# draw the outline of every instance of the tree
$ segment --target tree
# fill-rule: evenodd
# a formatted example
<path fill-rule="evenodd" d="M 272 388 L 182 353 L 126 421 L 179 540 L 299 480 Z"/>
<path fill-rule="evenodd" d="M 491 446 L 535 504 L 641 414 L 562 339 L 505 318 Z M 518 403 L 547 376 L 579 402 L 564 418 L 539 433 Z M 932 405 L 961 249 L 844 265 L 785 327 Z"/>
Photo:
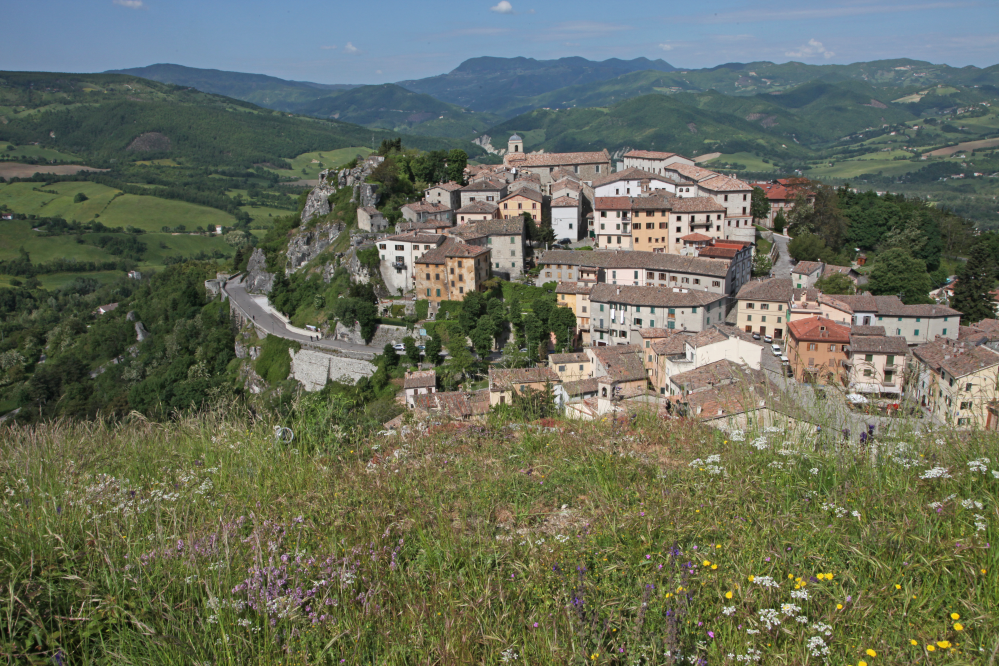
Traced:
<path fill-rule="evenodd" d="M 360 326 L 361 334 L 366 344 L 370 343 L 377 329 L 378 323 L 377 309 L 373 303 L 356 299 L 356 312 L 357 320 Z"/>
<path fill-rule="evenodd" d="M 384 360 L 385 367 L 389 368 L 393 368 L 398 365 L 399 359 L 397 354 L 392 344 L 390 343 L 386 343 L 383 349 L 382 355 Z"/>
<path fill-rule="evenodd" d="M 482 317 L 470 333 L 470 337 L 477 353 L 482 358 L 486 357 L 491 350 L 493 341 L 493 324 L 490 317 Z"/>
<path fill-rule="evenodd" d="M 819 237 L 810 233 L 802 233 L 791 240 L 788 245 L 788 254 L 797 261 L 819 261 L 821 257 L 828 249 L 824 241 Z"/>
<path fill-rule="evenodd" d="M 774 219 L 773 226 L 773 231 L 778 234 L 782 234 L 784 230 L 787 225 L 787 220 L 784 213 L 784 209 L 779 209 Z"/>
<path fill-rule="evenodd" d="M 450 357 L 444 365 L 443 380 L 446 386 L 451 390 L 465 378 L 475 364 L 475 360 L 467 347 L 463 338 L 456 337 L 448 343 L 448 352 Z"/>
<path fill-rule="evenodd" d="M 84 202 L 88 200 L 88 197 L 82 192 L 80 192 L 75 195 L 74 199 L 74 203 L 80 203 Z"/>
<path fill-rule="evenodd" d="M 556 342 L 558 350 L 563 351 L 570 346 L 572 338 L 571 333 L 575 328 L 577 323 L 575 315 L 571 308 L 565 307 L 555 307 L 549 318 L 549 329 L 556 334 Z"/>
<path fill-rule="evenodd" d="M 442 343 L 439 335 L 435 332 L 425 344 L 425 358 L 427 362 L 437 366 L 441 361 L 440 354 L 442 347 Z"/>
<path fill-rule="evenodd" d="M 464 171 L 467 166 L 468 158 L 467 154 L 464 150 L 458 149 L 453 149 L 449 151 L 447 159 L 447 179 L 455 182 L 459 184 L 464 184 Z"/>
<path fill-rule="evenodd" d="M 873 264 L 868 285 L 870 292 L 875 295 L 898 295 L 905 304 L 932 303 L 928 295 L 930 288 L 930 277 L 922 260 L 915 258 L 903 248 L 894 248 L 878 255 Z"/>
<path fill-rule="evenodd" d="M 771 210 L 771 205 L 766 193 L 761 187 L 754 187 L 751 196 L 751 206 L 750 211 L 754 221 L 760 220 L 768 218 Z"/>
<path fill-rule="evenodd" d="M 753 261 L 752 272 L 752 277 L 767 277 L 771 274 L 773 263 L 768 254 L 760 252 L 757 252 L 754 257 Z"/>
<path fill-rule="evenodd" d="M 506 368 L 522 368 L 528 366 L 529 359 L 526 353 L 522 352 L 514 340 L 510 340 L 503 349 L 503 358 L 496 364 Z"/>
<path fill-rule="evenodd" d="M 815 288 L 825 294 L 834 295 L 847 295 L 854 294 L 856 290 L 854 283 L 846 274 L 834 272 L 827 276 L 818 279 L 815 284 Z"/>
<path fill-rule="evenodd" d="M 992 269 L 992 259 L 988 254 L 988 247 L 984 244 L 978 242 L 972 250 L 967 262 L 959 274 L 957 283 L 954 287 L 954 295 L 950 305 L 963 313 L 962 322 L 974 323 L 987 318 L 996 318 L 995 303 L 991 293 L 995 286 L 995 278 Z"/>
<path fill-rule="evenodd" d="M 414 340 L 411 336 L 406 336 L 403 340 L 403 342 L 407 359 L 412 365 L 419 365 L 420 361 L 420 352 Z"/>
<path fill-rule="evenodd" d="M 474 291 L 469 291 L 465 296 L 461 303 L 461 310 L 458 316 L 458 321 L 466 334 L 470 334 L 477 324 L 485 309 L 486 304 L 484 296 L 480 292 Z"/>

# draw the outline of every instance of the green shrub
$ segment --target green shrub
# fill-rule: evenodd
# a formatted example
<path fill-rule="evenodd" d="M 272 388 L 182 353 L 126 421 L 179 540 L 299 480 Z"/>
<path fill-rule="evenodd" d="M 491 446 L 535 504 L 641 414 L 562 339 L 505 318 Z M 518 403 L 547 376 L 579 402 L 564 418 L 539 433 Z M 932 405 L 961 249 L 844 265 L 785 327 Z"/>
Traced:
<path fill-rule="evenodd" d="M 421 321 L 426 319 L 429 314 L 429 306 L 430 304 L 428 300 L 421 299 L 416 302 L 415 307 L 415 312 L 417 319 Z"/>
<path fill-rule="evenodd" d="M 289 349 L 300 350 L 299 342 L 269 335 L 261 343 L 261 352 L 255 363 L 255 372 L 271 384 L 287 379 L 290 372 L 291 359 Z"/>

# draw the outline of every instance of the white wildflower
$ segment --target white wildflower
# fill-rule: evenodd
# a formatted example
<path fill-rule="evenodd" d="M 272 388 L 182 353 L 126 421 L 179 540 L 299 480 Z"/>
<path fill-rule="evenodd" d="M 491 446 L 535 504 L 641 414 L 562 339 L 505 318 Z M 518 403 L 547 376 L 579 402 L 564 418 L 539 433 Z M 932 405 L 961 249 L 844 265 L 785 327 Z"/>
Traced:
<path fill-rule="evenodd" d="M 986 473 L 988 470 L 987 465 L 991 462 L 989 458 L 985 457 L 977 459 L 968 462 L 967 464 L 971 472 L 975 472 Z"/>
<path fill-rule="evenodd" d="M 925 471 L 919 478 L 922 479 L 947 478 L 952 478 L 947 468 L 938 466 Z"/>
<path fill-rule="evenodd" d="M 851 512 L 851 516 L 859 519 L 861 516 L 860 512 L 855 510 Z"/>
<path fill-rule="evenodd" d="M 755 448 L 759 450 L 765 450 L 769 448 L 766 438 L 761 436 L 750 443 Z"/>
<path fill-rule="evenodd" d="M 806 646 L 812 656 L 819 657 L 829 655 L 829 649 L 824 640 L 818 636 L 812 636 L 809 640 Z"/>
<path fill-rule="evenodd" d="M 779 615 L 775 609 L 760 609 L 758 613 L 760 621 L 765 626 L 767 630 L 771 630 L 775 626 L 780 625 Z"/>
<path fill-rule="evenodd" d="M 754 583 L 763 587 L 775 588 L 779 587 L 779 583 L 775 582 L 773 578 L 769 576 L 761 576 L 757 577 L 754 577 Z"/>
<path fill-rule="evenodd" d="M 973 508 L 981 510 L 983 508 L 983 504 L 981 502 L 970 499 L 966 499 L 961 501 L 961 506 L 966 509 L 973 509 Z"/>
<path fill-rule="evenodd" d="M 736 611 L 736 607 L 734 606 L 725 606 L 727 607 L 723 607 L 722 611 L 724 615 L 729 616 L 733 615 Z"/>
<path fill-rule="evenodd" d="M 811 468 L 808 472 L 812 475 L 818 475 L 819 471 L 819 469 L 817 468 Z"/>
<path fill-rule="evenodd" d="M 832 626 L 820 622 L 814 624 L 811 626 L 812 630 L 823 634 L 827 636 L 832 636 Z"/>
<path fill-rule="evenodd" d="M 809 596 L 807 590 L 802 589 L 800 590 L 792 590 L 790 594 L 792 598 L 797 599 L 804 600 L 808 600 Z"/>
<path fill-rule="evenodd" d="M 744 431 L 740 430 L 735 430 L 729 435 L 729 439 L 733 441 L 742 442 L 740 441 L 745 441 L 745 435 Z"/>
<path fill-rule="evenodd" d="M 979 514 L 975 514 L 975 525 L 976 531 L 985 531 L 987 528 L 987 524 L 983 515 Z"/>
<path fill-rule="evenodd" d="M 797 605 L 791 604 L 786 603 L 781 605 L 781 612 L 785 615 L 789 617 L 795 616 L 802 610 Z"/>
<path fill-rule="evenodd" d="M 796 618 L 795 617 L 796 621 L 802 624 L 807 624 L 808 620 L 807 616 L 801 615 Z"/>
<path fill-rule="evenodd" d="M 509 648 L 502 652 L 500 656 L 500 660 L 504 663 L 508 663 L 516 661 L 519 659 L 519 654 L 515 652 L 514 648 Z"/>

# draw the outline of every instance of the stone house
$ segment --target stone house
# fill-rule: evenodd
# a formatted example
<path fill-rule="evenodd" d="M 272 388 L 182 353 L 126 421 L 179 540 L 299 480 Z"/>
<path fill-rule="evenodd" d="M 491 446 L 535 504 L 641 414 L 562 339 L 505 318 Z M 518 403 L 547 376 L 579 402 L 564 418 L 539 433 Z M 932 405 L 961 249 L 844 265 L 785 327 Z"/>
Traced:
<path fill-rule="evenodd" d="M 578 200 L 583 198 L 584 185 L 580 181 L 569 178 L 563 178 L 555 182 L 550 187 L 552 199 L 557 199 L 563 197 L 567 197 Z"/>
<path fill-rule="evenodd" d="M 592 374 L 591 359 L 585 352 L 573 352 L 572 353 L 550 354 L 548 358 L 549 368 L 553 370 L 563 382 L 576 382 L 591 378 Z"/>
<path fill-rule="evenodd" d="M 489 392 L 485 390 L 470 392 L 459 391 L 451 392 L 438 392 L 417 396 L 414 400 L 414 411 L 418 414 L 425 416 L 441 418 L 448 418 L 460 421 L 471 421 L 479 419 L 489 412 Z"/>
<path fill-rule="evenodd" d="M 494 219 L 500 219 L 499 212 L 499 207 L 497 203 L 481 201 L 474 201 L 460 208 L 455 212 L 456 222 L 457 226 L 475 222 Z"/>
<path fill-rule="evenodd" d="M 932 342 L 919 345 L 912 350 L 916 379 L 915 386 L 916 400 L 937 420 L 955 426 L 984 426 L 988 420 L 988 405 L 996 400 L 999 387 L 999 353 L 988 347 L 941 337 Z"/>
<path fill-rule="evenodd" d="M 517 369 L 501 369 L 490 366 L 488 382 L 491 406 L 513 403 L 513 393 L 529 390 L 541 391 L 550 385 L 555 395 L 557 409 L 563 410 L 567 397 L 562 386 L 562 382 L 557 373 L 549 367 L 540 367 Z"/>
<path fill-rule="evenodd" d="M 443 183 L 439 183 L 428 188 L 424 192 L 424 200 L 433 203 L 439 204 L 450 210 L 457 210 L 461 205 L 461 198 L 460 193 L 462 186 L 454 181 L 450 181 Z"/>
<path fill-rule="evenodd" d="M 759 187 L 764 191 L 770 204 L 770 209 L 768 217 L 758 221 L 768 227 L 772 227 L 774 219 L 779 211 L 785 211 L 785 217 L 789 216 L 790 211 L 799 192 L 804 192 L 809 203 L 814 203 L 814 193 L 806 189 L 806 185 L 809 181 L 804 178 L 795 178 L 793 179 L 780 179 L 769 182 L 761 182 L 751 183 L 749 187 Z"/>
<path fill-rule="evenodd" d="M 520 217 L 525 213 L 529 214 L 536 222 L 541 220 L 543 197 L 539 192 L 529 188 L 521 188 L 501 199 L 499 203 L 500 215 L 505 219 Z"/>
<path fill-rule="evenodd" d="M 584 351 L 591 360 L 592 375 L 598 382 L 598 397 L 608 399 L 632 396 L 646 393 L 648 384 L 646 373 L 642 362 L 641 349 L 636 345 L 616 345 L 611 346 L 588 347 Z"/>
<path fill-rule="evenodd" d="M 526 254 L 525 221 L 520 217 L 513 217 L 509 219 L 491 219 L 459 226 L 449 232 L 452 235 L 462 238 L 467 244 L 487 247 L 492 250 L 491 260 L 493 272 L 497 277 L 509 280 L 520 276 L 525 268 Z"/>
<path fill-rule="evenodd" d="M 631 231 L 632 205 L 631 197 L 625 196 L 617 197 L 599 197 L 595 198 L 594 214 L 595 224 L 594 235 L 597 247 L 605 249 L 633 250 Z"/>
<path fill-rule="evenodd" d="M 523 153 L 523 140 L 515 141 L 512 136 L 508 146 L 508 151 L 504 158 L 504 164 L 519 171 L 525 171 L 539 175 L 544 193 L 551 195 L 550 186 L 556 179 L 552 177 L 557 169 L 567 171 L 579 177 L 581 181 L 590 181 L 599 176 L 611 173 L 611 162 L 609 153 L 605 150 L 590 152 L 560 153 Z"/>
<path fill-rule="evenodd" d="M 404 389 L 407 407 L 412 410 L 415 405 L 414 401 L 417 396 L 431 394 L 436 392 L 436 370 L 426 370 L 424 371 L 406 372 L 404 380 Z"/>
<path fill-rule="evenodd" d="M 713 325 L 700 332 L 659 329 L 646 329 L 642 331 L 644 360 L 651 384 L 662 395 L 668 394 L 670 387 L 670 378 L 674 375 L 686 372 L 724 360 L 755 370 L 761 370 L 763 354 L 771 353 L 763 345 L 744 332 L 727 325 Z"/>
<path fill-rule="evenodd" d="M 421 255 L 415 262 L 415 288 L 417 296 L 435 302 L 446 300 L 462 301 L 466 293 L 484 290 L 483 283 L 490 278 L 490 248 L 464 244 L 456 238 L 450 237 L 437 248 Z"/>
<path fill-rule="evenodd" d="M 794 284 L 795 288 L 800 289 L 813 287 L 815 283 L 823 274 L 824 266 L 824 262 L 804 261 L 800 261 L 791 269 L 791 277 Z"/>
<path fill-rule="evenodd" d="M 460 189 L 460 203 L 462 207 L 476 201 L 491 203 L 497 203 L 508 194 L 508 183 L 504 180 L 489 177 L 485 177 L 471 182 Z"/>
<path fill-rule="evenodd" d="M 946 306 L 934 304 L 922 304 L 906 305 L 896 296 L 875 296 L 866 293 L 854 295 L 819 295 L 818 302 L 824 316 L 848 325 L 875 325 L 884 327 L 887 335 L 904 336 L 910 346 L 934 341 L 938 336 L 957 340 L 959 333 L 961 312 Z"/>
<path fill-rule="evenodd" d="M 638 169 L 658 175 L 664 175 L 666 167 L 676 164 L 684 164 L 693 166 L 695 162 L 691 159 L 675 153 L 667 152 L 640 150 L 633 150 L 623 154 L 623 164 L 624 170 L 632 168 Z"/>
<path fill-rule="evenodd" d="M 453 224 L 453 209 L 447 208 L 443 204 L 425 201 L 406 204 L 401 207 L 401 211 L 404 219 L 409 222 L 426 222 L 430 220 L 445 222 Z"/>
<path fill-rule="evenodd" d="M 795 377 L 800 382 L 830 384 L 839 379 L 844 362 L 847 358 L 850 341 L 850 328 L 823 317 L 815 317 L 791 322 L 788 326 L 786 353 Z"/>
<path fill-rule="evenodd" d="M 367 207 L 359 207 L 356 212 L 359 229 L 373 233 L 378 233 L 387 230 L 390 225 L 388 221 L 381 212 L 371 205 Z"/>
<path fill-rule="evenodd" d="M 590 328 L 591 345 L 623 344 L 637 344 L 641 342 L 640 329 L 660 326 L 669 329 L 700 331 L 713 323 L 724 321 L 726 296 L 705 291 L 663 287 L 642 287 L 595 284 L 589 296 L 591 309 Z"/>
<path fill-rule="evenodd" d="M 671 196 L 675 193 L 676 183 L 669 178 L 638 168 L 632 167 L 594 179 L 591 183 L 595 197 L 628 196 L 642 196 L 652 194 L 659 194 Z"/>
<path fill-rule="evenodd" d="M 669 230 L 673 233 L 670 246 L 672 252 L 679 253 L 680 243 L 679 238 L 690 233 L 701 233 L 716 239 L 726 239 L 730 237 L 725 217 L 725 207 L 709 197 L 679 197 L 672 200 L 671 219 Z M 755 240 L 755 231 L 751 239 Z"/>
<path fill-rule="evenodd" d="M 900 395 L 902 391 L 902 377 L 909 353 L 909 348 L 904 336 L 885 336 L 884 326 L 853 326 L 851 331 L 847 357 L 843 362 L 843 381 L 851 393 L 895 394 Z"/>

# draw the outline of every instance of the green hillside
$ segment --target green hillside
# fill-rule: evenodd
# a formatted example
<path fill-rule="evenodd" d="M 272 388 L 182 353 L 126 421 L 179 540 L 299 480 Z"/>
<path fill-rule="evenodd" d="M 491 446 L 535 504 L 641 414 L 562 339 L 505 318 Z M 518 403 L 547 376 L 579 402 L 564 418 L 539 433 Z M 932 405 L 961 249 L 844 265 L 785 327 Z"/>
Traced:
<path fill-rule="evenodd" d="M 317 99 L 297 106 L 297 112 L 315 117 L 336 119 L 341 121 L 399 132 L 427 135 L 446 136 L 457 138 L 481 133 L 502 118 L 492 113 L 475 113 L 424 94 L 412 92 L 394 84 L 363 86 Z"/>
<path fill-rule="evenodd" d="M 130 76 L 113 74 L 86 75 L 0 72 L 0 114 L 6 122 L 0 125 L 0 140 L 16 144 L 35 143 L 82 155 L 94 166 L 126 161 L 172 158 L 197 166 L 245 166 L 265 162 L 280 165 L 284 160 L 306 152 L 365 145 L 395 136 L 339 121 L 309 119 L 264 109 L 241 101 Z M 407 142 L 411 147 L 424 149 L 463 148 L 472 156 L 482 150 L 465 141 L 416 137 Z"/>
<path fill-rule="evenodd" d="M 290 81 L 271 76 L 210 69 L 192 68 L 174 64 L 156 64 L 150 66 L 110 71 L 105 73 L 125 74 L 184 87 L 193 87 L 203 92 L 212 93 L 250 102 L 268 108 L 292 112 L 296 105 L 329 95 L 331 91 L 344 90 L 355 87 L 349 84 L 322 84 L 307 82 Z"/>

